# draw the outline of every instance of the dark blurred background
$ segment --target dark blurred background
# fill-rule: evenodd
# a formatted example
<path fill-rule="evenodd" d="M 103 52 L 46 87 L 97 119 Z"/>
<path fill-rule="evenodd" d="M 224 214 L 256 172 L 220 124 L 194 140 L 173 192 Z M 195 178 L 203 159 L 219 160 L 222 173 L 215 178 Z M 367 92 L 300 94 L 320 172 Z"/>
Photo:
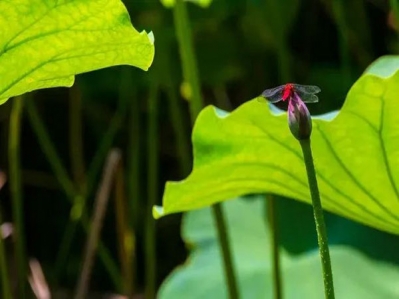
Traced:
<path fill-rule="evenodd" d="M 192 25 L 194 44 L 205 102 L 229 111 L 258 95 L 265 89 L 289 82 L 318 85 L 321 89 L 320 104 L 309 106 L 312 114 L 319 114 L 340 108 L 349 89 L 369 64 L 382 55 L 399 53 L 397 25 L 387 0 L 215 0 L 206 10 L 189 2 L 187 4 Z M 26 99 L 34 102 L 38 112 L 63 163 L 74 182 L 78 185 L 84 181 L 87 169 L 106 138 L 105 154 L 112 146 L 122 149 L 129 225 L 134 229 L 137 268 L 134 288 L 137 294 L 144 290 L 144 236 L 145 214 L 149 185 L 147 155 L 153 140 L 157 140 L 158 173 L 154 188 L 158 185 L 157 201 L 160 205 L 165 181 L 182 179 L 189 173 L 178 165 L 182 158 L 176 145 L 183 141 L 189 148 L 191 127 L 188 107 L 182 82 L 181 65 L 175 33 L 172 10 L 164 8 L 158 0 L 124 1 L 136 30 L 153 31 L 155 38 L 155 60 L 148 72 L 125 66 L 115 67 L 77 76 L 74 87 L 44 90 L 32 93 Z M 37 258 L 43 266 L 49 283 L 55 288 L 74 290 L 80 269 L 85 241 L 87 236 L 79 224 L 59 270 L 56 266 L 67 225 L 70 221 L 71 205 L 52 170 L 29 118 L 25 112 L 22 129 L 22 155 L 24 207 L 28 255 Z M 330 242 L 336 244 L 351 244 L 374 258 L 399 263 L 397 252 L 399 238 L 361 225 L 328 213 L 327 217 Z M 311 207 L 282 197 L 277 206 L 281 238 L 284 248 L 293 253 L 300 253 L 317 247 Z M 180 236 L 180 215 L 173 215 L 157 220 L 157 284 L 161 283 L 174 267 L 184 262 L 187 253 Z M 112 197 L 108 207 L 101 237 L 114 259 L 118 261 L 118 242 L 116 228 L 117 215 Z M 0 106 L 1 135 L 0 152 L 0 167 L 7 172 L 7 139 L 11 100 Z M 116 292 L 116 288 L 103 265 L 96 259 L 90 290 L 101 292 Z M 150 91 L 155 85 L 157 89 L 157 134 L 147 137 L 150 112 L 148 102 Z M 7 184 L 0 194 L 0 200 L 5 220 L 11 220 L 9 188 Z M 95 191 L 88 195 L 87 212 L 91 216 Z M 94 191 L 98 186 L 101 175 L 101 171 L 94 174 Z M 181 124 L 176 124 L 176 112 L 181 111 Z M 82 158 L 76 163 L 76 150 Z M 184 138 L 177 140 L 177 129 Z M 101 166 L 106 155 L 100 155 Z"/>

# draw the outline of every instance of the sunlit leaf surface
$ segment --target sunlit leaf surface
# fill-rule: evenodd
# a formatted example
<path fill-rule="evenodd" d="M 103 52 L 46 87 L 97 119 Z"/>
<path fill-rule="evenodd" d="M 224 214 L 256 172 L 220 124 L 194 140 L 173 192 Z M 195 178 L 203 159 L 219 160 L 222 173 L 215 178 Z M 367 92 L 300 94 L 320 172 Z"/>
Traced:
<path fill-rule="evenodd" d="M 217 235 L 210 208 L 190 212 L 184 216 L 183 221 L 182 235 L 187 245 L 191 248 L 191 252 L 185 264 L 177 268 L 165 281 L 161 287 L 159 294 L 159 299 L 177 299 L 228 298 L 224 274 L 222 267 L 222 260 Z M 226 214 L 235 267 L 239 280 L 240 298 L 247 299 L 257 298 L 272 299 L 273 295 L 272 269 L 268 229 L 262 216 L 264 198 L 248 200 L 237 199 L 222 204 Z M 399 290 L 397 282 L 399 278 L 399 271 L 398 267 L 370 259 L 359 252 L 348 247 L 338 246 L 331 246 L 331 254 L 336 294 L 336 298 L 367 299 L 379 298 L 390 299 L 398 298 Z M 324 297 L 320 258 L 317 250 L 302 255 L 290 256 L 282 251 L 283 297 L 289 299 L 305 298 L 312 299 L 319 299 Z"/>
<path fill-rule="evenodd" d="M 152 62 L 154 54 L 153 36 L 144 32 L 139 33 L 133 28 L 128 13 L 120 0 L 78 0 L 74 1 L 60 0 L 12 0 L 10 1 L 0 1 L 0 103 L 13 96 L 19 95 L 37 89 L 61 86 L 72 86 L 74 79 L 74 75 L 115 65 L 132 65 L 147 71 Z"/>
<path fill-rule="evenodd" d="M 323 207 L 330 211 L 370 226 L 393 233 L 399 233 L 399 113 L 399 59 L 395 57 L 383 57 L 375 62 L 352 87 L 341 111 L 330 121 L 320 118 L 314 119 L 312 138 L 312 144 Z M 194 159 L 194 170 L 184 181 L 167 183 L 163 201 L 163 208 L 155 207 L 154 212 L 156 217 L 166 214 L 196 209 L 244 194 L 270 192 L 293 198 L 310 203 L 310 198 L 304 164 L 299 144 L 291 135 L 288 128 L 286 116 L 272 114 L 266 103 L 255 99 L 244 104 L 230 114 L 221 111 L 211 106 L 204 109 L 198 117 L 193 131 Z M 322 92 L 319 99 L 323 101 Z"/>

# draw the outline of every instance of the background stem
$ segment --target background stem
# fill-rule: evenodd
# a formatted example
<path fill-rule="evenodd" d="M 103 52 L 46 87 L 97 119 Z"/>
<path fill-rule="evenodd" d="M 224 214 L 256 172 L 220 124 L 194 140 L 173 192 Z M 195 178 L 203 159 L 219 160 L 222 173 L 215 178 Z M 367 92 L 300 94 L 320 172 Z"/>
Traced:
<path fill-rule="evenodd" d="M 169 107 L 169 113 L 171 118 L 174 131 L 176 138 L 177 148 L 180 165 L 180 175 L 185 176 L 189 174 L 191 162 L 190 159 L 190 150 L 186 133 L 187 128 L 185 128 L 182 109 L 179 104 L 180 99 L 177 94 L 173 86 L 166 86 L 166 94 L 168 99 Z"/>
<path fill-rule="evenodd" d="M 236 283 L 236 279 L 235 272 L 233 267 L 233 263 L 232 254 L 229 247 L 229 243 L 225 221 L 224 215 L 221 204 L 219 203 L 213 205 L 212 209 L 216 222 L 217 229 L 221 251 L 225 269 L 225 275 L 227 280 L 227 284 L 228 288 L 229 298 L 234 299 L 239 298 L 238 291 Z"/>
<path fill-rule="evenodd" d="M 133 271 L 135 268 L 135 252 L 136 254 L 135 236 L 134 232 L 130 229 L 128 221 L 129 210 L 127 204 L 125 182 L 123 164 L 121 161 L 118 165 L 116 173 L 115 190 L 115 215 L 117 238 L 118 242 L 117 242 L 119 253 L 119 259 L 122 271 L 123 282 L 123 294 L 131 298 L 136 287 L 136 283 Z"/>
<path fill-rule="evenodd" d="M 190 110 L 192 121 L 194 121 L 196 117 L 203 107 L 203 102 L 200 88 L 197 64 L 196 62 L 192 40 L 191 25 L 189 21 L 186 4 L 183 0 L 177 0 L 174 7 L 174 16 L 175 28 L 179 45 L 180 54 L 182 62 L 183 74 L 185 81 L 190 85 Z"/>
<path fill-rule="evenodd" d="M 266 211 L 265 215 L 268 225 L 270 228 L 270 237 L 272 253 L 273 267 L 273 274 L 274 296 L 275 299 L 279 299 L 283 298 L 282 295 L 281 269 L 280 264 L 279 243 L 277 221 L 276 217 L 277 215 L 275 209 L 275 197 L 271 194 L 266 194 Z"/>
<path fill-rule="evenodd" d="M 156 204 L 156 200 L 158 195 L 158 137 L 158 115 L 159 105 L 157 104 L 158 90 L 158 86 L 156 83 L 152 83 L 150 87 L 148 102 L 148 116 L 147 151 L 148 179 L 148 189 L 147 191 L 148 197 L 146 213 L 145 232 L 145 257 L 146 281 L 145 298 L 151 299 L 155 298 L 156 288 L 156 225 L 155 220 L 152 215 L 152 207 Z"/>
<path fill-rule="evenodd" d="M 71 167 L 72 176 L 76 187 L 80 193 L 84 193 L 85 177 L 85 165 L 84 160 L 83 141 L 82 108 L 82 97 L 78 86 L 76 82 L 70 89 L 69 104 L 69 143 Z"/>
<path fill-rule="evenodd" d="M 22 191 L 21 172 L 20 150 L 21 122 L 23 107 L 23 97 L 17 97 L 13 99 L 11 114 L 10 116 L 9 141 L 8 155 L 9 157 L 9 173 L 10 171 L 9 179 L 12 198 L 12 207 L 14 227 L 14 231 L 16 255 L 18 290 L 18 298 L 25 299 L 26 291 L 26 269 L 27 263 L 25 249 L 25 243 L 23 205 Z"/>
<path fill-rule="evenodd" d="M 327 233 L 325 224 L 323 211 L 321 203 L 315 170 L 312 154 L 311 147 L 310 139 L 306 139 L 304 140 L 300 140 L 300 144 L 302 149 L 308 180 L 311 196 L 314 215 L 318 239 L 320 254 L 322 263 L 324 287 L 325 289 L 325 298 L 329 299 L 333 299 L 335 298 L 332 272 L 330 255 L 329 251 Z"/>
<path fill-rule="evenodd" d="M 192 33 L 187 11 L 186 3 L 182 0 L 177 0 L 174 7 L 174 19 L 182 64 L 184 78 L 189 85 L 191 94 L 190 99 L 190 111 L 192 124 L 194 122 L 201 109 L 203 108 L 203 102 L 200 87 L 197 64 L 196 62 L 192 40 Z M 224 220 L 223 212 L 219 203 L 212 206 L 214 216 L 217 228 L 223 258 L 225 274 L 229 292 L 229 297 L 233 299 L 238 298 L 238 289 L 235 277 L 231 251 L 226 224 Z"/>
<path fill-rule="evenodd" d="M 37 137 L 42 150 L 47 159 L 54 174 L 67 196 L 72 205 L 75 205 L 77 201 L 84 202 L 86 199 L 81 199 L 82 195 L 78 195 L 75 190 L 73 183 L 69 177 L 65 167 L 64 167 L 60 158 L 57 153 L 53 144 L 35 106 L 33 99 L 25 102 L 31 126 Z M 70 221 L 68 224 L 62 240 L 59 252 L 55 263 L 56 281 L 59 276 L 64 264 L 67 260 L 73 238 L 76 228 L 76 224 L 80 221 L 85 231 L 88 231 L 88 217 L 85 211 L 82 209 L 80 218 Z M 120 277 L 117 266 L 113 260 L 107 248 L 100 241 L 98 250 L 100 258 L 108 272 L 112 281 L 118 290 L 120 290 Z"/>
<path fill-rule="evenodd" d="M 78 281 L 75 299 L 85 299 L 89 286 L 89 282 L 96 252 L 97 249 L 104 218 L 113 184 L 117 168 L 121 158 L 121 154 L 119 150 L 113 149 L 109 154 L 108 158 L 104 167 L 103 177 L 96 195 L 94 206 L 94 210 L 87 241 L 84 256 L 81 274 Z"/>

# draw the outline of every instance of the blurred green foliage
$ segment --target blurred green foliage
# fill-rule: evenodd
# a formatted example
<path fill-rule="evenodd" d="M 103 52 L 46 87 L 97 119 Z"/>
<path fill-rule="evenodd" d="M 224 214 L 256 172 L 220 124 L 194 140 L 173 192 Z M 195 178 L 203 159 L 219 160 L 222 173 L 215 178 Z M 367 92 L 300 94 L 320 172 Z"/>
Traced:
<path fill-rule="evenodd" d="M 264 219 L 266 200 L 264 196 L 253 196 L 245 198 L 236 198 L 222 204 L 227 220 L 235 266 L 238 274 L 241 298 L 273 298 L 272 270 L 270 238 L 270 227 L 266 225 Z M 210 208 L 205 208 L 189 212 L 184 216 L 182 224 L 182 237 L 192 252 L 184 265 L 174 270 L 161 287 L 158 297 L 162 299 L 175 298 L 227 298 L 227 292 L 224 282 L 221 254 L 218 243 L 216 231 Z M 399 268 L 388 264 L 374 261 L 366 257 L 358 251 L 346 246 L 334 245 L 330 247 L 336 294 L 337 298 L 369 299 L 380 298 L 390 299 L 397 298 L 399 293 L 396 282 L 399 277 Z M 298 255 L 291 255 L 280 249 L 282 264 L 283 296 L 290 299 L 303 298 L 318 299 L 324 296 L 319 254 L 316 250 Z"/>

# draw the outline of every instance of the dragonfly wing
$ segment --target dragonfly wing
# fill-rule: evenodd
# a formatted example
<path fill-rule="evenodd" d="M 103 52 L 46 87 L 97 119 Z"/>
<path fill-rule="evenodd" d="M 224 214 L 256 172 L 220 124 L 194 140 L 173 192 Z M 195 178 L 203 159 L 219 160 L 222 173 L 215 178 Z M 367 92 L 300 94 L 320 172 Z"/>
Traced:
<path fill-rule="evenodd" d="M 273 88 L 264 90 L 262 94 L 262 96 L 267 97 L 267 98 L 277 93 L 282 92 L 283 88 L 284 90 L 285 85 L 280 85 L 280 86 Z"/>
<path fill-rule="evenodd" d="M 318 102 L 318 97 L 316 95 L 312 94 L 304 94 L 300 95 L 300 97 L 303 102 L 310 103 L 314 103 Z"/>
<path fill-rule="evenodd" d="M 306 85 L 294 84 L 294 90 L 298 92 L 300 94 L 315 94 L 320 92 L 321 90 L 318 86 L 310 85 Z"/>
<path fill-rule="evenodd" d="M 267 97 L 268 102 L 272 103 L 276 103 L 282 100 L 282 92 L 278 92 L 280 93 L 277 93 L 271 96 Z"/>
<path fill-rule="evenodd" d="M 268 101 L 272 103 L 275 103 L 281 100 L 283 91 L 285 86 L 286 85 L 281 85 L 275 88 L 267 89 L 260 95 L 263 97 L 267 98 Z"/>

